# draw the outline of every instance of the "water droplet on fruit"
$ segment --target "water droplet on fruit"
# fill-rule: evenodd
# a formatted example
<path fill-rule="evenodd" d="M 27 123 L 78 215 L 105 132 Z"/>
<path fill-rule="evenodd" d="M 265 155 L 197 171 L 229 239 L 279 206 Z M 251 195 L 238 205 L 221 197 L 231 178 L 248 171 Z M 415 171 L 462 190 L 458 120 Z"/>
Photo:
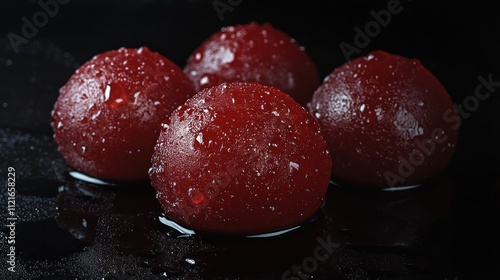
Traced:
<path fill-rule="evenodd" d="M 360 107 L 360 112 L 364 112 L 366 105 L 364 104 L 363 103 Z"/>
<path fill-rule="evenodd" d="M 93 151 L 92 147 L 91 147 L 85 143 L 79 143 L 81 144 L 73 143 L 73 146 L 78 155 L 79 155 L 85 159 L 88 160 L 93 160 Z"/>
<path fill-rule="evenodd" d="M 201 131 L 196 137 L 196 141 L 200 144 L 204 144 L 203 139 L 203 134 Z"/>
<path fill-rule="evenodd" d="M 417 130 L 417 134 L 415 135 L 419 136 L 424 134 L 424 130 L 423 127 L 418 127 Z"/>
<path fill-rule="evenodd" d="M 377 118 L 379 121 L 383 119 L 382 111 L 383 110 L 379 107 L 375 109 L 375 113 L 377 117 Z"/>
<path fill-rule="evenodd" d="M 195 59 L 195 61 L 201 61 L 202 57 L 202 54 L 199 52 L 197 52 L 194 57 Z M 225 35 L 224 33 L 223 35 Z"/>
<path fill-rule="evenodd" d="M 203 193 L 196 189 L 192 188 L 191 187 L 188 191 L 188 194 L 192 202 L 197 205 L 202 203 L 205 199 L 205 197 Z"/>
<path fill-rule="evenodd" d="M 125 89 L 118 83 L 110 83 L 110 84 L 106 86 L 104 93 L 104 99 L 105 103 L 109 108 L 114 109 L 120 106 L 127 104 L 129 101 L 128 95 Z"/>
<path fill-rule="evenodd" d="M 136 105 L 137 105 L 139 97 L 141 93 L 140 91 L 135 93 L 134 94 L 134 99 L 133 104 Z"/>
<path fill-rule="evenodd" d="M 300 165 L 298 163 L 291 161 L 289 163 L 289 168 L 290 174 L 293 170 L 297 170 L 298 172 Z"/>
<path fill-rule="evenodd" d="M 200 85 L 205 85 L 209 83 L 209 79 L 208 76 L 203 76 L 200 80 Z"/>
<path fill-rule="evenodd" d="M 293 74 L 294 73 L 288 72 L 287 75 L 287 79 L 288 87 L 291 88 L 295 88 L 295 78 Z"/>
<path fill-rule="evenodd" d="M 418 121 L 413 114 L 412 114 L 405 109 L 401 107 L 396 114 L 396 118 L 393 123 L 398 131 L 399 131 L 404 139 L 412 139 L 419 135 L 423 135 L 424 132 L 422 127 L 420 126 Z"/>
<path fill-rule="evenodd" d="M 212 51 L 213 53 L 210 55 L 213 57 L 211 63 L 213 63 L 213 66 L 209 64 L 209 67 L 214 68 L 218 67 L 215 65 L 221 65 L 229 63 L 233 61 L 235 57 L 234 53 L 228 48 L 223 47 Z"/>

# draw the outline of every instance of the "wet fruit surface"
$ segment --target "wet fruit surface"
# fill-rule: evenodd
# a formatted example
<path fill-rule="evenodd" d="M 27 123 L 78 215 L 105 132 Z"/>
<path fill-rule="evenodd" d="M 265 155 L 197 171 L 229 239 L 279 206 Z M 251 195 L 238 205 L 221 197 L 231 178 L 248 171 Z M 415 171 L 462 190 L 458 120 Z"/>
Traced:
<path fill-rule="evenodd" d="M 441 84 L 418 60 L 405 58 L 380 51 L 376 51 L 367 56 L 353 60 L 335 69 L 325 80 L 315 93 L 313 99 L 308 105 L 308 110 L 319 120 L 332 156 L 332 178 L 338 182 L 376 188 L 413 185 L 422 183 L 440 173 L 449 161 L 455 151 L 460 121 L 449 95 Z"/>
<path fill-rule="evenodd" d="M 291 98 L 276 88 L 253 83 L 224 84 L 202 91 L 174 112 L 162 131 L 153 156 L 153 166 L 150 172 L 150 177 L 168 217 L 192 229 L 210 232 L 245 235 L 265 233 L 289 228 L 307 220 L 316 213 L 322 202 L 330 177 L 330 158 L 316 120 Z"/>
<path fill-rule="evenodd" d="M 319 77 L 314 63 L 308 56 L 304 49 L 291 37 L 268 24 L 257 24 L 256 22 L 244 25 L 228 26 L 214 34 L 200 45 L 189 57 L 184 71 L 194 83 L 198 91 L 225 82 L 258 82 L 266 85 L 275 86 L 291 96 L 302 105 L 305 106 L 319 84 Z"/>
<path fill-rule="evenodd" d="M 192 84 L 179 67 L 166 58 L 144 47 L 138 49 L 122 49 L 111 51 L 98 55 L 80 67 L 60 90 L 60 95 L 52 112 L 54 136 L 60 151 L 70 166 L 97 178 L 113 181 L 146 180 L 154 144 L 158 136 L 161 121 L 168 117 L 174 109 L 195 93 Z"/>

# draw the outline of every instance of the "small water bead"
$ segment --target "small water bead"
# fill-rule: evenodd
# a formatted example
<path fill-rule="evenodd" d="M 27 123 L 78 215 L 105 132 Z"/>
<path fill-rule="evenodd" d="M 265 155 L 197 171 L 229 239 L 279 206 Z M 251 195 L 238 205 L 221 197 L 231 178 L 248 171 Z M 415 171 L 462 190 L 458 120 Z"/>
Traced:
<path fill-rule="evenodd" d="M 189 195 L 192 202 L 197 205 L 203 203 L 205 199 L 205 195 L 200 191 L 198 189 L 190 188 L 188 192 Z"/>
<path fill-rule="evenodd" d="M 200 80 L 200 85 L 203 86 L 209 83 L 209 79 L 208 76 L 203 76 Z"/>
<path fill-rule="evenodd" d="M 107 106 L 112 109 L 114 109 L 127 104 L 129 100 L 128 94 L 126 90 L 120 83 L 116 83 L 112 82 L 106 86 L 104 93 L 104 101 L 106 105 Z"/>
<path fill-rule="evenodd" d="M 300 165 L 298 163 L 290 161 L 289 163 L 289 167 L 290 173 L 295 170 L 298 171 L 299 171 Z"/>

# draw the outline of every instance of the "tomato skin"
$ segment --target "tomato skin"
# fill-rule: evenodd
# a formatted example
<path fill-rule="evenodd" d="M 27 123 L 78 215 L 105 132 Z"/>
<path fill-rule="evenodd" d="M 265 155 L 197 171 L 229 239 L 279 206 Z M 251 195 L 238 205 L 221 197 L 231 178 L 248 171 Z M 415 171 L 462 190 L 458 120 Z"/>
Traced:
<path fill-rule="evenodd" d="M 165 123 L 155 148 L 150 175 L 153 187 L 157 190 L 157 196 L 168 217 L 189 228 L 203 232 L 234 235 L 247 235 L 271 232 L 292 227 L 306 221 L 316 213 L 322 203 L 330 178 L 331 160 L 317 122 L 305 109 L 279 89 L 254 83 L 224 83 L 200 92 L 175 111 Z"/>
<path fill-rule="evenodd" d="M 52 112 L 53 120 L 51 124 L 59 150 L 70 166 L 88 175 L 108 181 L 124 181 L 147 180 L 151 157 L 160 129 L 161 122 L 178 106 L 195 94 L 193 85 L 180 68 L 172 62 L 158 53 L 150 51 L 146 46 L 138 49 L 129 49 L 123 48 L 99 54 L 78 68 L 65 85 L 60 88 L 60 93 Z"/>
<path fill-rule="evenodd" d="M 307 107 L 310 113 L 318 119 L 332 155 L 332 179 L 340 183 L 372 188 L 382 188 L 420 184 L 438 175 L 449 162 L 456 149 L 458 134 L 457 123 L 449 120 L 459 118 L 448 93 L 435 76 L 431 73 L 417 60 L 391 54 L 381 51 L 376 51 L 364 57 L 357 58 L 337 68 L 327 77 L 316 91 Z"/>
<path fill-rule="evenodd" d="M 249 24 L 224 27 L 202 43 L 189 57 L 184 71 L 194 83 L 197 91 L 226 82 L 258 82 L 265 85 L 275 86 L 291 96 L 304 107 L 309 102 L 315 89 L 319 86 L 320 80 L 315 64 L 309 57 L 303 48 L 291 37 L 268 24 L 260 24 L 253 22 Z"/>

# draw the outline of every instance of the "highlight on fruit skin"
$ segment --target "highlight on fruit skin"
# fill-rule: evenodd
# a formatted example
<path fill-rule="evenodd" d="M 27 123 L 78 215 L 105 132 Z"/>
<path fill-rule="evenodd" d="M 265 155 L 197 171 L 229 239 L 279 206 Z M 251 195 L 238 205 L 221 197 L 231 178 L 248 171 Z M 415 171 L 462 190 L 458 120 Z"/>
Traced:
<path fill-rule="evenodd" d="M 235 235 L 249 235 L 266 233 L 290 228 L 308 220 L 317 212 L 323 201 L 330 177 L 331 160 L 318 123 L 301 105 L 277 88 L 254 83 L 225 83 L 201 91 L 176 110 L 164 124 L 154 151 L 150 173 L 151 181 L 167 217 L 183 226 L 199 232 Z"/>
<path fill-rule="evenodd" d="M 77 69 L 67 82 L 60 89 L 60 93 L 52 112 L 54 137 L 59 149 L 69 166 L 87 175 L 107 181 L 120 182 L 126 181 L 147 180 L 151 157 L 160 129 L 161 122 L 170 115 L 172 111 L 195 93 L 193 85 L 180 68 L 168 59 L 158 53 L 151 51 L 146 47 L 135 49 L 122 48 L 102 53 L 97 55 Z"/>
<path fill-rule="evenodd" d="M 368 55 L 352 60 L 337 68 L 325 78 L 321 86 L 316 90 L 312 99 L 307 106 L 308 111 L 318 119 L 332 156 L 332 178 L 336 183 L 372 188 L 384 188 L 408 186 L 424 183 L 439 175 L 451 160 L 456 148 L 460 119 L 448 93 L 438 79 L 416 59 L 411 59 L 381 51 L 374 51 Z"/>
<path fill-rule="evenodd" d="M 184 71 L 193 82 L 197 91 L 226 82 L 258 82 L 262 84 L 276 87 L 289 95 L 303 106 L 310 100 L 314 91 L 320 85 L 320 78 L 315 64 L 308 55 L 303 47 L 291 37 L 268 23 L 262 24 L 251 22 L 251 23 L 224 27 L 204 41 L 188 58 Z"/>

